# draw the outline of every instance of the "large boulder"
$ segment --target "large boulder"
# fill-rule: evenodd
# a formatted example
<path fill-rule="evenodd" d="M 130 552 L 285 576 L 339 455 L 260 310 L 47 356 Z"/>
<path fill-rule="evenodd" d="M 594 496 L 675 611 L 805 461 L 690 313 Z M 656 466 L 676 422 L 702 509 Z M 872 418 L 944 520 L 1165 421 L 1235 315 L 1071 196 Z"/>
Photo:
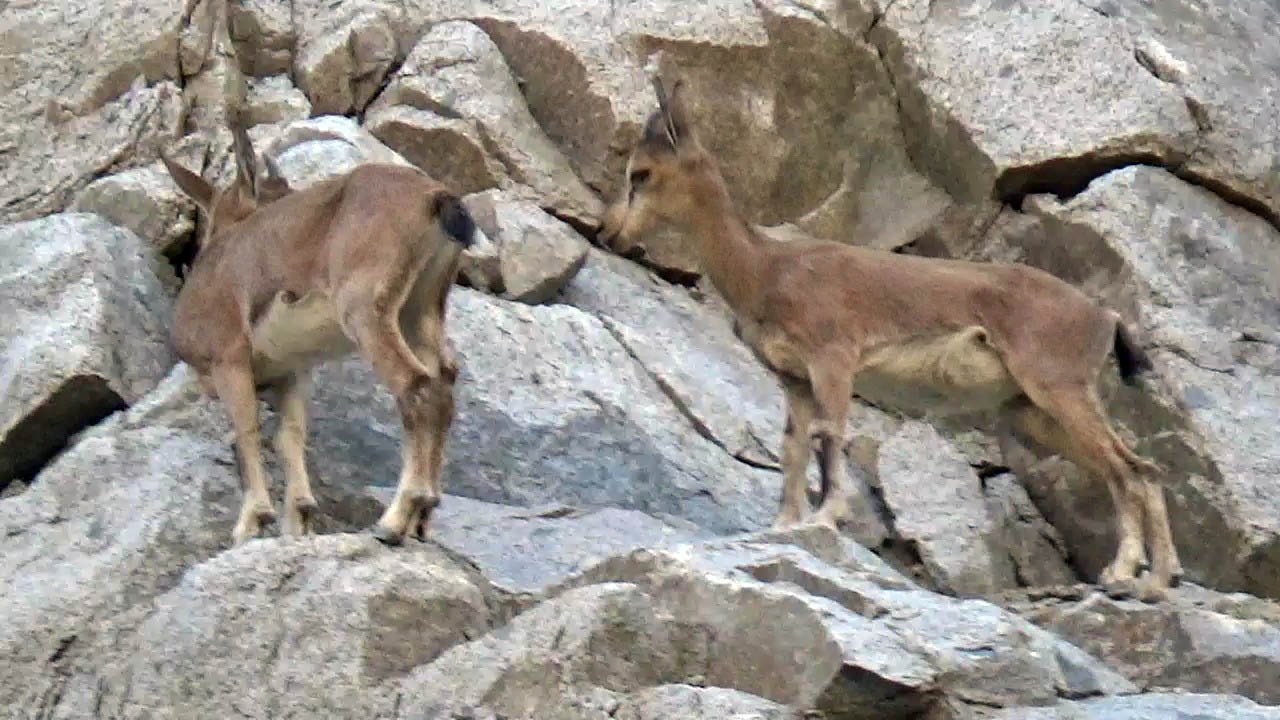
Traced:
<path fill-rule="evenodd" d="M 1085 3 L 1129 32 L 1138 63 L 1182 95 L 1198 128 L 1197 143 L 1179 171 L 1280 225 L 1280 173 L 1276 172 L 1275 158 L 1280 149 L 1280 92 L 1271 75 L 1280 67 L 1280 49 L 1271 40 L 1270 30 L 1280 19 L 1280 8 L 1265 0 L 1246 0 L 1225 5 L 1192 3 L 1187 0 L 1146 4 L 1091 0 Z"/>
<path fill-rule="evenodd" d="M 488 289 L 497 291 L 512 299 L 531 304 L 537 304 L 551 300 L 569 283 L 585 262 L 588 249 L 587 242 L 569 226 L 540 209 L 537 205 L 506 192 L 493 190 L 470 196 L 466 199 L 466 206 L 485 237 L 496 244 L 497 277 L 488 279 Z"/>
<path fill-rule="evenodd" d="M 68 718 L 91 712 L 100 673 L 116 672 L 112 664 L 128 659 L 127 639 L 148 616 L 154 599 L 174 587 L 190 566 L 203 562 L 227 547 L 242 497 L 225 412 L 216 401 L 201 396 L 200 386 L 187 366 L 179 364 L 159 386 L 131 408 L 82 433 L 74 444 L 40 472 L 29 490 L 0 504 L 0 574 L 9 590 L 0 602 L 0 610 L 7 619 L 0 632 L 0 704 Z M 377 503 L 361 504 L 361 488 L 315 483 L 322 514 L 318 522 L 322 532 L 361 528 L 376 519 Z"/>
<path fill-rule="evenodd" d="M 954 599 L 920 590 L 863 548 L 826 531 L 815 530 L 799 533 L 758 535 L 661 550 L 642 550 L 605 561 L 569 583 L 574 586 L 605 581 L 630 583 L 646 591 L 657 613 L 682 629 L 683 642 L 696 637 L 696 654 L 684 649 L 675 676 L 696 672 L 708 685 L 736 689 L 796 708 L 814 708 L 833 717 L 923 718 L 952 702 L 992 708 L 1044 704 L 1059 698 L 1133 691 L 1132 685 L 1081 650 L 984 601 Z"/>
<path fill-rule="evenodd" d="M 1157 367 L 1141 389 L 1118 387 L 1110 391 L 1112 411 L 1141 441 L 1138 448 L 1166 465 L 1165 487 L 1175 541 L 1191 578 L 1213 587 L 1243 589 L 1273 597 L 1280 596 L 1280 512 L 1271 490 L 1280 462 L 1274 438 L 1274 419 L 1280 411 L 1280 345 L 1271 333 L 1280 321 L 1280 232 L 1264 220 L 1160 169 L 1133 166 L 1093 181 L 1085 192 L 1064 202 L 1047 195 L 1028 198 L 1022 214 L 1004 213 L 980 251 L 986 257 L 1029 262 L 1078 284 L 1121 311 L 1138 330 Z M 1063 463 L 1050 460 L 1022 470 L 1034 498 L 1066 540 L 1079 569 L 1092 578 L 1115 551 L 1113 515 L 1095 510 L 1110 504 L 1104 484 Z"/>
<path fill-rule="evenodd" d="M 77 196 L 72 206 L 73 211 L 97 213 L 111 222 L 132 231 L 165 256 L 176 255 L 195 230 L 196 204 L 181 192 L 160 163 L 153 164 L 106 176 L 91 183 Z"/>
<path fill-rule="evenodd" d="M 135 401 L 156 386 L 175 361 L 166 333 L 171 301 L 171 271 L 156 260 L 148 244 L 128 230 L 110 224 L 94 214 L 68 213 L 0 227 L 0 304 L 6 308 L 0 320 L 0 486 L 16 478 L 30 479 L 74 434 Z"/>
<path fill-rule="evenodd" d="M 231 707 L 244 716 L 280 718 L 383 716 L 396 711 L 395 682 L 415 667 L 433 660 L 454 645 L 485 634 L 490 621 L 486 595 L 467 570 L 435 547 L 418 545 L 392 552 L 368 535 L 337 535 L 286 541 L 257 541 L 192 568 L 176 587 L 156 599 L 154 608 L 132 636 L 136 650 L 121 666 L 98 669 L 103 691 L 95 701 L 126 716 L 149 710 L 156 717 L 218 716 Z"/>
<path fill-rule="evenodd" d="M 1236 694 L 1266 705 L 1280 705 L 1280 607 L 1270 603 L 1263 613 L 1232 596 L 1220 596 L 1189 586 L 1170 602 L 1156 606 L 1130 601 L 1116 601 L 1097 593 L 1077 602 L 1051 598 L 1018 609 L 1025 617 L 1099 657 L 1142 688 L 1180 688 L 1196 692 Z"/>
<path fill-rule="evenodd" d="M 436 25 L 421 39 L 368 112 L 367 121 L 372 133 L 423 169 L 458 188 L 460 192 L 478 192 L 500 184 L 528 186 L 543 205 L 583 226 L 593 225 L 601 210 L 600 201 L 582 182 L 530 113 L 520 88 L 497 47 L 479 26 L 466 22 L 449 22 Z"/>
<path fill-rule="evenodd" d="M 1101 698 L 1061 703 L 1052 706 L 1027 708 L 1003 711 L 992 716 L 998 720 L 1147 720 L 1153 718 L 1164 720 L 1273 720 L 1280 717 L 1280 709 L 1263 706 L 1238 696 L 1225 695 L 1167 693 L 1154 693 L 1143 695 Z"/>
<path fill-rule="evenodd" d="M 654 516 L 685 518 L 710 531 L 727 532 L 758 528 L 771 522 L 780 487 L 777 474 L 742 463 L 702 436 L 600 320 L 573 307 L 558 305 L 533 306 L 496 299 L 460 286 L 449 294 L 448 333 L 462 368 L 455 391 L 458 407 L 445 454 L 444 491 L 486 501 L 529 506 L 562 503 L 584 508 L 611 506 L 642 511 Z M 379 386 L 364 360 L 354 358 L 319 369 L 311 444 L 325 457 L 319 473 L 359 485 L 393 485 L 400 469 L 399 415 L 389 394 Z"/>
<path fill-rule="evenodd" d="M 1102 170 L 1137 161 L 1175 166 L 1187 158 L 1197 143 L 1197 125 L 1181 93 L 1136 62 L 1131 40 L 1123 28 L 1081 2 L 1058 0 L 1036 3 L 1000 3 L 987 0 L 939 6 L 925 0 L 892 2 L 870 36 L 883 54 L 899 98 L 909 152 L 919 166 L 954 197 L 963 201 L 979 201 L 995 196 L 1014 200 L 1029 192 L 1073 192 Z"/>

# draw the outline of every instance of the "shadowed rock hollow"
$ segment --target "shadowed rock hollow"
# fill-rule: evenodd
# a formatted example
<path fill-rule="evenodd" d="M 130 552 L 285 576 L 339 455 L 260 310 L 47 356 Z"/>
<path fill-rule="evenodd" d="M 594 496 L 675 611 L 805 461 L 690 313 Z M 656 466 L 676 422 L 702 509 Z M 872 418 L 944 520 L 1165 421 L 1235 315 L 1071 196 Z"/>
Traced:
<path fill-rule="evenodd" d="M 639 2 L 211 0 L 0 2 L 0 578 L 0 716 L 16 718 L 320 718 L 634 720 L 828 719 L 1280 718 L 1280 441 L 1280 49 L 1274 3 L 934 0 Z M 1111 600 L 1092 588 L 1116 541 L 1107 489 L 1060 459 L 1019 450 L 1003 458 L 975 420 L 938 425 L 856 404 L 849 427 L 855 518 L 844 531 L 767 532 L 780 495 L 781 391 L 734 336 L 725 310 L 678 232 L 656 234 L 641 265 L 587 246 L 596 215 L 617 189 L 630 147 L 653 104 L 649 70 L 679 66 L 701 129 L 749 223 L 917 254 L 1030 263 L 1068 280 L 1121 311 L 1156 364 L 1136 389 L 1108 382 L 1107 403 L 1141 450 L 1165 466 L 1170 517 L 1188 581 L 1164 604 Z M 448 331 L 462 366 L 441 506 L 429 541 L 390 550 L 363 533 L 386 504 L 400 466 L 395 403 L 358 358 L 318 369 L 309 440 L 322 537 L 227 545 L 241 495 L 225 415 L 173 356 L 166 335 L 180 267 L 200 220 L 157 162 L 160 146 L 217 182 L 234 173 L 226 119 L 248 117 L 254 144 L 299 188 L 369 161 L 415 164 L 462 191 L 481 231 L 450 300 Z"/>

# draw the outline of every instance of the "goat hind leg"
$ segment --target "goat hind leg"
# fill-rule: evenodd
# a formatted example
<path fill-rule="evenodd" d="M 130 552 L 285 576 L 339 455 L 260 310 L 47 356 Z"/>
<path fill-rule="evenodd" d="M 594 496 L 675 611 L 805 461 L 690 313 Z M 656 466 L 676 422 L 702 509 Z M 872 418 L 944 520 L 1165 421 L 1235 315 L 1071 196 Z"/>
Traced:
<path fill-rule="evenodd" d="M 436 506 L 440 500 L 424 477 L 429 466 L 422 440 L 433 381 L 437 379 L 409 348 L 394 314 L 378 313 L 365 309 L 348 314 L 349 333 L 381 381 L 395 398 L 401 417 L 403 431 L 402 452 L 402 467 L 393 502 L 384 512 L 374 529 L 375 537 L 386 544 L 399 545 L 412 526 L 419 523 L 423 514 Z"/>
<path fill-rule="evenodd" d="M 1098 399 L 1086 386 L 1069 386 L 1042 395 L 1035 401 L 1038 406 L 1021 414 L 1021 426 L 1040 442 L 1106 482 L 1115 510 L 1118 541 L 1116 553 L 1111 563 L 1100 573 L 1099 582 L 1108 593 L 1114 596 L 1125 596 L 1137 593 L 1136 581 L 1139 571 L 1147 566 L 1143 523 L 1146 500 L 1140 481 L 1113 442 L 1115 435 Z"/>
<path fill-rule="evenodd" d="M 1151 571 L 1139 592 L 1142 599 L 1160 600 L 1168 589 L 1176 587 L 1180 584 L 1184 572 L 1174 543 L 1168 515 L 1163 485 L 1152 476 L 1164 471 L 1159 465 L 1140 456 L 1119 437 L 1113 433 L 1113 443 L 1119 456 L 1128 464 L 1136 476 L 1135 480 L 1142 495 L 1146 537 L 1150 545 L 1151 561 Z"/>
<path fill-rule="evenodd" d="M 211 380 L 230 418 L 236 438 L 236 446 L 244 492 L 239 518 L 233 531 L 233 544 L 239 545 L 258 535 L 263 525 L 274 523 L 275 515 L 269 495 L 267 478 L 261 455 L 261 442 L 255 383 L 246 352 L 239 357 L 218 363 L 210 371 Z"/>

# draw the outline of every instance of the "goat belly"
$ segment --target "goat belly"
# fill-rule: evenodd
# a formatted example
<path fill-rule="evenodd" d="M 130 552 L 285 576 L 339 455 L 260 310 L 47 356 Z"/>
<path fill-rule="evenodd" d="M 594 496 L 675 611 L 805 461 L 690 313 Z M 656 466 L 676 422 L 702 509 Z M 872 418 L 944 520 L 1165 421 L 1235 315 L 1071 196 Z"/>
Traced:
<path fill-rule="evenodd" d="M 261 382 L 292 373 L 328 359 L 350 353 L 355 348 L 343 331 L 338 321 L 333 303 L 326 295 L 314 291 L 294 299 L 282 291 L 274 298 L 256 322 L 253 330 L 254 374 Z"/>
<path fill-rule="evenodd" d="M 1020 390 L 998 353 L 986 341 L 986 331 L 977 325 L 954 332 L 897 343 L 880 345 L 867 354 L 866 363 L 855 379 L 854 392 L 868 401 L 905 412 L 940 414 L 976 412 L 996 409 L 1019 394 Z"/>

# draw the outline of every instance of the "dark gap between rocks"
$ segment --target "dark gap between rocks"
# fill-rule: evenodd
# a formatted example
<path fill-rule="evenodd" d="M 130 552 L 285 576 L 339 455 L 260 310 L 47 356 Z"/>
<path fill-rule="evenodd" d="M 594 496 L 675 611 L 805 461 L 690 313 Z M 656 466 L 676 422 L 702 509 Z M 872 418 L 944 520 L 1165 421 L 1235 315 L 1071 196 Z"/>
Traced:
<path fill-rule="evenodd" d="M 1087 156 L 1051 159 L 1035 165 L 1009 169 L 996 180 L 995 192 L 998 200 L 1021 211 L 1023 201 L 1028 195 L 1041 194 L 1052 194 L 1063 200 L 1067 200 L 1081 193 L 1095 180 L 1117 170 L 1136 165 L 1166 167 L 1160 157 L 1150 153 L 1138 153 L 1109 156 Z"/>
<path fill-rule="evenodd" d="M 1054 195 L 1064 202 L 1085 191 L 1093 181 L 1113 172 L 1132 166 L 1143 166 L 1163 169 L 1189 184 L 1205 190 L 1227 203 L 1261 218 L 1280 232 L 1280 215 L 1261 201 L 1247 195 L 1214 178 L 1188 171 L 1185 166 L 1185 160 L 1172 165 L 1150 152 L 1100 157 L 1057 158 L 1032 166 L 1010 169 L 996 181 L 995 198 L 1021 212 L 1023 200 L 1029 195 L 1045 193 Z"/>
<path fill-rule="evenodd" d="M 68 379 L 39 406 L 25 416 L 0 442 L 0 491 L 15 479 L 30 483 L 41 470 L 66 447 L 75 434 L 96 424 L 113 413 L 126 408 L 127 404 L 100 376 L 80 375 Z"/>

